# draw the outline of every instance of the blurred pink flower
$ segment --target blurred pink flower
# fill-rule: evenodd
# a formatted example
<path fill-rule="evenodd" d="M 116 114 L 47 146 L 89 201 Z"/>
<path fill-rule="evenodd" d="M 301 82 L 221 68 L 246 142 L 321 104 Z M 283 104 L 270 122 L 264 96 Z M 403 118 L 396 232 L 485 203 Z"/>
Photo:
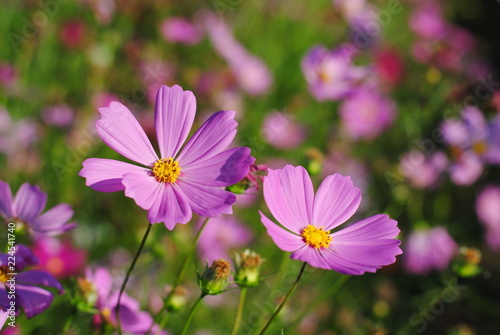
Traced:
<path fill-rule="evenodd" d="M 81 249 L 75 249 L 71 241 L 67 239 L 63 241 L 55 238 L 46 237 L 36 239 L 32 251 L 39 260 L 38 268 L 46 271 L 58 278 L 64 278 L 76 275 L 81 274 L 85 266 L 87 255 L 85 250 Z"/>
<path fill-rule="evenodd" d="M 229 26 L 222 20 L 213 13 L 208 12 L 204 12 L 200 17 L 216 51 L 220 56 L 226 60 L 234 75 L 239 86 L 249 94 L 255 96 L 267 93 L 273 81 L 272 76 L 268 68 L 261 59 L 249 53 L 234 37 Z"/>
<path fill-rule="evenodd" d="M 302 166 L 295 167 L 288 165 L 282 170 L 270 170 L 264 182 L 264 198 L 269 209 L 280 225 L 276 225 L 260 211 L 261 221 L 275 244 L 284 251 L 292 253 L 290 258 L 306 262 L 314 267 L 336 271 L 345 274 L 358 275 L 368 272 L 374 272 L 383 266 L 394 263 L 397 255 L 401 254 L 400 241 L 395 238 L 398 234 L 397 222 L 382 214 L 373 216 L 338 230 L 331 232 L 351 217 L 357 210 L 361 201 L 361 191 L 354 187 L 349 177 L 344 177 L 338 174 L 331 175 L 324 179 L 315 195 L 311 179 L 306 171 Z"/>
<path fill-rule="evenodd" d="M 375 91 L 365 88 L 359 88 L 344 101 L 339 110 L 340 115 L 342 120 L 342 124 L 348 136 L 354 139 L 372 140 L 376 138 L 386 129 L 391 125 L 396 115 L 396 107 L 393 101 L 381 95 Z"/>
<path fill-rule="evenodd" d="M 408 178 L 413 186 L 419 188 L 435 188 L 438 184 L 439 178 L 446 169 L 448 165 L 448 160 L 445 154 L 441 151 L 437 151 L 429 155 L 426 155 L 422 152 L 418 150 L 413 150 L 401 156 L 400 169 L 402 175 Z"/>
<path fill-rule="evenodd" d="M 409 18 L 409 26 L 416 34 L 423 38 L 434 39 L 442 39 L 447 33 L 448 25 L 446 21 L 443 17 L 441 6 L 436 2 L 427 1 L 422 5 L 417 6 L 413 11 Z"/>
<path fill-rule="evenodd" d="M 22 119 L 18 121 L 13 121 L 8 111 L 0 106 L 0 153 L 4 153 L 8 156 L 20 153 L 24 153 L 38 138 L 38 128 L 36 123 L 28 119 Z"/>
<path fill-rule="evenodd" d="M 294 121 L 293 116 L 282 112 L 274 112 L 267 115 L 264 120 L 262 128 L 262 133 L 266 141 L 276 148 L 285 150 L 289 150 L 298 147 L 304 140 L 306 136 L 306 133 L 303 127 L 298 122 Z"/>
<path fill-rule="evenodd" d="M 80 47 L 83 43 L 85 38 L 86 32 L 86 27 L 84 21 L 78 20 L 70 20 L 72 21 L 65 22 L 62 27 L 59 35 L 61 42 L 66 48 L 70 49 L 74 49 Z"/>
<path fill-rule="evenodd" d="M 17 82 L 18 78 L 18 74 L 16 68 L 12 64 L 4 62 L 0 63 L 0 85 L 7 87 L 11 87 L 14 86 Z"/>
<path fill-rule="evenodd" d="M 244 225 L 233 216 L 225 216 L 209 219 L 199 240 L 198 247 L 198 253 L 200 258 L 203 263 L 211 263 L 219 259 L 231 260 L 232 256 L 230 252 L 238 248 L 245 248 L 254 236 L 251 229 Z"/>
<path fill-rule="evenodd" d="M 401 80 L 404 74 L 404 67 L 403 62 L 397 52 L 387 49 L 379 51 L 376 55 L 375 65 L 377 73 L 382 80 L 392 85 L 397 85 Z"/>
<path fill-rule="evenodd" d="M 51 125 L 62 128 L 72 125 L 74 118 L 74 112 L 71 107 L 65 104 L 58 104 L 60 105 L 55 105 L 47 107 L 42 111 L 41 115 L 42 119 L 46 124 Z"/>
<path fill-rule="evenodd" d="M 111 21 L 115 12 L 116 8 L 115 0 L 80 0 L 84 3 L 87 3 L 93 11 L 96 18 L 100 23 L 107 24 Z"/>
<path fill-rule="evenodd" d="M 331 51 L 322 46 L 315 46 L 309 50 L 302 60 L 301 65 L 303 74 L 308 84 L 309 91 L 317 101 L 336 100 L 346 97 L 357 85 L 358 81 L 365 78 L 369 72 L 366 68 L 354 66 L 352 62 L 352 56 L 344 51 L 344 49 L 339 49 Z"/>
<path fill-rule="evenodd" d="M 458 246 L 444 227 L 436 227 L 432 228 L 417 229 L 409 235 L 405 244 L 404 268 L 407 272 L 419 275 L 424 275 L 433 270 L 444 270 L 449 264 L 454 255 L 458 253 Z"/>
<path fill-rule="evenodd" d="M 479 219 L 483 224 L 486 230 L 486 240 L 490 248 L 494 250 L 500 250 L 500 186 L 489 185 L 482 189 L 477 198 L 476 203 L 476 212 Z"/>
<path fill-rule="evenodd" d="M 172 42 L 177 42 L 189 45 L 193 45 L 199 42 L 202 38 L 202 34 L 194 24 L 187 20 L 183 18 L 177 17 L 171 17 L 173 18 L 168 18 L 162 21 L 160 28 L 162 35 L 167 41 Z"/>

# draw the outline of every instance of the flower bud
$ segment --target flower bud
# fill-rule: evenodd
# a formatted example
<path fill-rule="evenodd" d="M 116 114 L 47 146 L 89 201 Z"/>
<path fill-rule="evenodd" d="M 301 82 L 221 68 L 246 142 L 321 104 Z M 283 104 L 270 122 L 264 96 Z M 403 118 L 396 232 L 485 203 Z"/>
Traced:
<path fill-rule="evenodd" d="M 187 292 L 188 292 L 186 288 L 182 286 L 177 286 L 174 290 L 172 294 L 166 303 L 166 307 L 169 312 L 178 312 L 184 309 L 185 306 L 187 302 Z"/>
<path fill-rule="evenodd" d="M 479 264 L 481 261 L 481 253 L 478 249 L 474 248 L 466 247 L 461 247 L 460 250 L 459 255 L 456 259 L 453 265 L 453 269 L 459 276 L 464 277 L 472 277 L 480 273 L 482 270 Z"/>
<path fill-rule="evenodd" d="M 243 252 L 239 253 L 234 253 L 235 275 L 235 282 L 240 286 L 254 286 L 258 285 L 259 281 L 260 268 L 264 260 L 258 254 L 253 251 L 247 249 Z"/>
<path fill-rule="evenodd" d="M 228 278 L 231 273 L 230 264 L 223 259 L 219 259 L 221 260 L 214 261 L 210 267 L 206 266 L 205 270 L 199 279 L 199 284 L 203 294 L 208 295 L 216 295 L 222 293 L 228 284 L 227 281 Z"/>

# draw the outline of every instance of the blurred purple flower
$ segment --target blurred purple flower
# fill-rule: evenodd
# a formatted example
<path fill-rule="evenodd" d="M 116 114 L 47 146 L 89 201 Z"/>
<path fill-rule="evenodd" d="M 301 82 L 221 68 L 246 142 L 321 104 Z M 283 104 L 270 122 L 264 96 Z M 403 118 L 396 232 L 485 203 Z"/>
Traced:
<path fill-rule="evenodd" d="M 283 228 L 273 222 L 260 212 L 262 222 L 271 238 L 280 249 L 292 253 L 291 258 L 306 262 L 314 267 L 332 270 L 345 274 L 359 275 L 368 272 L 374 272 L 381 267 L 395 262 L 395 256 L 401 254 L 400 241 L 395 238 L 399 232 L 396 221 L 389 219 L 387 215 L 378 214 L 331 233 L 331 230 L 342 224 L 356 212 L 361 201 L 361 191 L 353 185 L 350 178 L 336 174 L 329 176 L 323 181 L 315 196 L 312 182 L 306 170 L 302 166 L 295 167 L 288 165 L 282 170 L 270 170 L 264 182 L 264 198 L 272 214 Z"/>
<path fill-rule="evenodd" d="M 476 201 L 476 212 L 480 220 L 483 224 L 486 230 L 486 240 L 490 248 L 494 250 L 500 250 L 500 186 L 487 185 L 479 194 Z"/>
<path fill-rule="evenodd" d="M 420 275 L 424 275 L 433 270 L 444 270 L 449 264 L 454 255 L 458 252 L 458 246 L 444 227 L 435 227 L 431 228 L 418 229 L 412 232 L 408 237 L 405 246 L 404 268 L 407 272 Z"/>
<path fill-rule="evenodd" d="M 396 111 L 396 107 L 393 101 L 381 95 L 375 91 L 365 88 L 360 88 L 354 92 L 344 101 L 339 110 L 342 121 L 343 127 L 346 131 L 349 137 L 356 139 L 372 140 L 379 136 L 383 131 L 391 125 L 395 117 Z"/>
<path fill-rule="evenodd" d="M 230 252 L 237 248 L 243 248 L 250 242 L 253 237 L 252 231 L 246 226 L 240 222 L 233 216 L 222 216 L 219 218 L 210 219 L 206 225 L 198 243 L 198 250 L 199 256 L 203 263 L 208 263 L 210 264 L 214 261 L 221 259 L 230 260 L 231 256 Z"/>
<path fill-rule="evenodd" d="M 7 87 L 11 87 L 15 85 L 18 79 L 18 74 L 16 69 L 12 64 L 3 62 L 1 63 L 0 64 L 0 85 Z"/>
<path fill-rule="evenodd" d="M 193 212 L 206 217 L 214 217 L 232 213 L 232 205 L 236 200 L 236 196 L 222 188 L 239 182 L 249 171 L 249 165 L 255 160 L 250 155 L 250 148 L 238 147 L 225 150 L 230 144 L 235 136 L 237 123 L 233 120 L 235 111 L 221 111 L 212 115 L 195 133 L 187 143 L 183 146 L 192 126 L 195 116 L 196 100 L 193 94 L 176 85 L 171 88 L 163 85 L 158 92 L 155 113 L 156 130 L 161 157 L 158 157 L 144 131 L 132 114 L 125 106 L 117 102 L 112 102 L 109 107 L 100 108 L 101 118 L 97 123 L 97 130 L 102 140 L 110 147 L 125 157 L 143 166 L 139 166 L 110 159 L 93 158 L 85 160 L 80 175 L 86 179 L 86 185 L 97 191 L 106 192 L 125 191 L 125 195 L 135 200 L 136 204 L 148 212 L 148 218 L 151 224 L 163 222 L 170 231 L 178 224 L 190 222 Z"/>
<path fill-rule="evenodd" d="M 16 273 L 14 281 L 15 289 L 15 296 L 16 308 L 22 307 L 28 319 L 43 312 L 49 307 L 53 299 L 53 294 L 41 286 L 48 287 L 56 289 L 59 293 L 63 293 L 63 288 L 55 278 L 47 272 L 39 270 L 29 270 L 25 271 L 25 268 L 35 265 L 39 262 L 27 246 L 18 243 L 15 248 L 15 270 L 10 269 L 10 254 L 0 254 L 0 307 L 5 311 L 9 309 L 11 300 L 8 297 L 10 291 L 12 291 L 9 273 Z"/>
<path fill-rule="evenodd" d="M 87 3 L 93 11 L 96 18 L 100 23 L 105 24 L 110 23 L 116 10 L 115 0 L 80 0 L 84 3 Z"/>
<path fill-rule="evenodd" d="M 445 154 L 439 150 L 430 155 L 426 155 L 422 152 L 417 150 L 412 150 L 401 157 L 400 170 L 402 175 L 408 178 L 413 186 L 419 188 L 435 188 L 441 175 L 446 169 L 448 165 L 448 160 Z"/>
<path fill-rule="evenodd" d="M 62 43 L 66 48 L 71 49 L 75 49 L 80 47 L 83 43 L 86 36 L 86 26 L 84 21 L 78 20 L 71 20 L 64 23 L 62 26 L 59 36 Z"/>
<path fill-rule="evenodd" d="M 300 123 L 296 122 L 291 115 L 279 112 L 274 112 L 266 115 L 262 128 L 263 135 L 266 141 L 276 148 L 284 150 L 289 150 L 297 147 L 305 140 L 306 133 Z"/>
<path fill-rule="evenodd" d="M 86 261 L 87 255 L 86 251 L 82 249 L 76 249 L 70 240 L 66 240 L 62 241 L 58 239 L 49 237 L 45 237 L 36 239 L 32 251 L 39 260 L 38 268 L 45 271 L 49 272 L 57 278 L 64 278 L 74 276 L 82 273 Z"/>
<path fill-rule="evenodd" d="M 201 19 L 216 51 L 219 55 L 227 61 L 234 75 L 239 86 L 249 94 L 255 96 L 267 93 L 273 81 L 272 75 L 266 65 L 257 57 L 249 53 L 234 37 L 229 27 L 226 23 L 214 14 L 209 12 L 201 13 Z"/>
<path fill-rule="evenodd" d="M 353 65 L 351 55 L 346 54 L 343 49 L 339 49 L 331 51 L 322 46 L 315 46 L 306 54 L 302 60 L 301 65 L 302 71 L 308 84 L 309 90 L 315 99 L 319 101 L 332 100 L 337 100 L 346 97 L 357 86 L 357 82 L 366 77 L 369 71 L 365 68 L 359 67 Z"/>
<path fill-rule="evenodd" d="M 375 65 L 378 76 L 384 81 L 392 85 L 397 85 L 401 81 L 404 74 L 404 65 L 402 60 L 398 53 L 393 50 L 385 49 L 386 50 L 381 50 L 377 53 L 376 58 Z"/>
<path fill-rule="evenodd" d="M 75 222 L 67 223 L 73 215 L 73 211 L 69 205 L 63 203 L 55 206 L 42 214 L 47 202 L 47 194 L 41 191 L 38 186 L 34 186 L 27 183 L 22 184 L 13 200 L 11 189 L 9 184 L 0 180 L 0 216 L 9 221 L 14 221 L 22 225 L 31 233 L 36 237 L 41 236 L 53 236 L 61 234 L 70 229 L 75 228 L 77 224 Z"/>
<path fill-rule="evenodd" d="M 103 320 L 115 327 L 117 326 L 116 313 L 116 309 L 118 301 L 119 291 L 114 289 L 111 275 L 107 269 L 100 267 L 94 273 L 89 269 L 86 270 L 86 278 L 79 280 L 79 287 L 89 291 L 90 292 L 82 292 L 88 296 L 97 295 L 96 308 L 100 311 L 100 315 Z M 138 301 L 129 296 L 124 292 L 121 297 L 119 310 L 121 329 L 128 334 L 139 335 L 143 335 L 147 333 L 154 321 L 150 314 L 140 310 L 140 305 Z M 154 324 L 152 328 L 152 333 L 155 334 L 159 329 L 158 325 Z M 167 332 L 162 331 L 157 334 L 167 335 Z"/>
<path fill-rule="evenodd" d="M 412 30 L 422 38 L 438 40 L 444 37 L 447 33 L 448 26 L 446 21 L 444 20 L 441 8 L 437 2 L 431 2 L 427 1 L 426 3 L 415 8 L 409 18 L 409 25 Z"/>
<path fill-rule="evenodd" d="M 202 36 L 201 33 L 196 26 L 189 21 L 183 18 L 178 17 L 166 18 L 161 24 L 160 29 L 162 35 L 167 41 L 172 42 L 176 42 L 183 43 L 189 45 L 193 45 L 199 42 Z"/>
<path fill-rule="evenodd" d="M 69 126 L 73 123 L 74 119 L 74 111 L 68 105 L 64 104 L 58 104 L 60 105 L 49 106 L 43 110 L 41 115 L 42 119 L 46 124 L 55 126 L 63 128 Z"/>
<path fill-rule="evenodd" d="M 0 153 L 3 153 L 9 156 L 23 151 L 30 147 L 31 144 L 38 138 L 37 129 L 37 124 L 28 119 L 22 119 L 16 122 L 12 120 L 8 111 L 1 107 L 0 108 Z"/>
<path fill-rule="evenodd" d="M 373 15 L 375 15 L 374 9 L 372 5 L 368 4 L 366 0 L 333 0 L 334 6 L 339 9 L 346 20 L 353 26 L 358 26 L 369 19 L 373 20 Z"/>

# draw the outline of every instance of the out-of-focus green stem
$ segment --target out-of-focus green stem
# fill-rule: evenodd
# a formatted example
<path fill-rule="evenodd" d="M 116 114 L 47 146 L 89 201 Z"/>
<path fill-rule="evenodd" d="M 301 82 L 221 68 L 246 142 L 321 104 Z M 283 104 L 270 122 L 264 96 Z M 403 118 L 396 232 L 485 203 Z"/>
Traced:
<path fill-rule="evenodd" d="M 236 335 L 238 331 L 240 324 L 245 300 L 247 291 L 249 289 L 246 287 L 242 287 L 241 289 L 239 303 L 232 330 L 231 335 Z"/>
<path fill-rule="evenodd" d="M 203 292 L 196 301 L 194 305 L 192 307 L 189 313 L 183 328 L 182 331 L 181 335 L 185 335 L 189 326 L 194 315 L 194 314 L 205 295 Z"/>

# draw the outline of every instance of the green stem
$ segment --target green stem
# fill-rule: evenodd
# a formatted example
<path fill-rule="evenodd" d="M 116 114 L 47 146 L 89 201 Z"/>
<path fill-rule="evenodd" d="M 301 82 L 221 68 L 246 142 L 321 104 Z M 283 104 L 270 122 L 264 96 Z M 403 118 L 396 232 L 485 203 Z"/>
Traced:
<path fill-rule="evenodd" d="M 240 325 L 243 309 L 247 291 L 248 289 L 247 287 L 243 287 L 242 289 L 241 287 L 240 298 L 239 303 L 235 319 L 232 330 L 231 335 L 236 335 L 238 331 Z"/>
<path fill-rule="evenodd" d="M 120 308 L 120 304 L 122 295 L 125 289 L 126 285 L 138 259 L 141 253 L 152 227 L 152 224 L 148 223 L 148 227 L 145 233 L 138 249 L 127 272 L 126 276 L 120 290 L 117 303 L 115 309 L 117 324 L 118 334 L 122 335 L 120 316 L 119 312 Z"/>
<path fill-rule="evenodd" d="M 154 318 L 155 320 L 165 312 L 167 308 L 169 301 L 177 288 L 180 284 L 183 278 L 186 269 L 194 253 L 195 253 L 197 244 L 202 232 L 204 229 L 209 219 L 210 218 L 206 218 L 202 224 L 195 237 L 193 241 L 193 244 L 189 253 L 185 256 L 183 260 L 180 268 L 175 279 L 174 284 L 166 298 L 164 300 L 164 304 L 160 311 L 156 314 Z M 171 313 L 168 313 L 160 320 L 159 325 L 160 325 L 159 329 L 163 329 L 168 321 L 168 315 Z M 149 335 L 151 331 L 154 324 L 154 322 L 146 334 Z"/>
<path fill-rule="evenodd" d="M 259 335 L 263 335 L 267 330 L 273 321 L 280 312 L 286 303 L 288 299 L 297 286 L 307 265 L 307 262 L 304 262 L 302 266 L 294 283 L 285 297 L 277 309 L 271 317 L 265 326 L 262 330 Z"/>
<path fill-rule="evenodd" d="M 201 294 L 192 307 L 189 313 L 183 328 L 182 331 L 181 335 L 185 335 L 189 326 L 194 315 L 194 314 L 205 295 L 206 294 L 202 293 Z"/>

